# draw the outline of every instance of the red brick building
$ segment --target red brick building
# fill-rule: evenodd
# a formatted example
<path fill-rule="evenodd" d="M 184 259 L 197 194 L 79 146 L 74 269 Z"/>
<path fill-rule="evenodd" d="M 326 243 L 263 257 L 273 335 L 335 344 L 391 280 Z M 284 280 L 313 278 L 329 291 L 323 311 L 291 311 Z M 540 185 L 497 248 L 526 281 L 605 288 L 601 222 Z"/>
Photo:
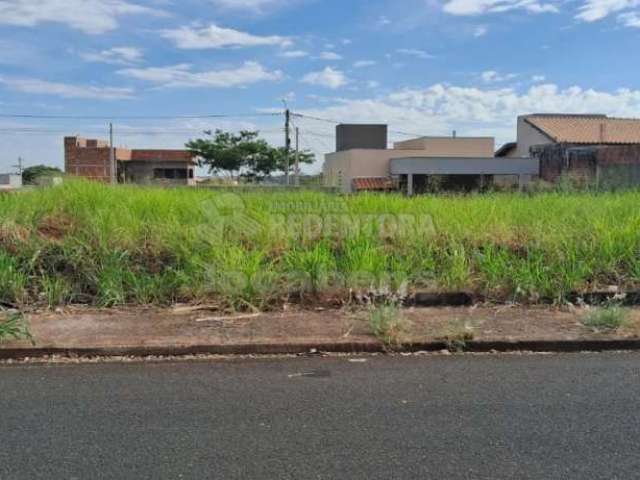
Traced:
<path fill-rule="evenodd" d="M 179 185 L 195 185 L 195 180 L 194 170 L 195 164 L 192 153 L 186 150 L 125 149 L 121 148 L 113 148 L 116 173 L 112 165 L 111 149 L 106 141 L 77 137 L 65 137 L 64 141 L 65 161 L 65 172 L 69 175 L 82 177 L 107 183 L 111 183 L 115 172 L 115 177 L 119 183 L 157 184 L 170 186 Z"/>

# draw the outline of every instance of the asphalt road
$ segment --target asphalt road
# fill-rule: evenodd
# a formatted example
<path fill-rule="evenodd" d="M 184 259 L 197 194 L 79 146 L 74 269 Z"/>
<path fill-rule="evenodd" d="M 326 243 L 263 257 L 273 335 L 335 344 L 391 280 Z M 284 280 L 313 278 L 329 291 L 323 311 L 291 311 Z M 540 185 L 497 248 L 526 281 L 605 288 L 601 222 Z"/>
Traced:
<path fill-rule="evenodd" d="M 273 479 L 398 479 L 402 478 L 491 479 L 631 479 L 640 476 L 640 354 L 529 356 L 371 357 L 360 363 L 341 358 L 242 360 L 205 363 L 0 366 L 0 479 L 162 479 L 166 478 Z"/>

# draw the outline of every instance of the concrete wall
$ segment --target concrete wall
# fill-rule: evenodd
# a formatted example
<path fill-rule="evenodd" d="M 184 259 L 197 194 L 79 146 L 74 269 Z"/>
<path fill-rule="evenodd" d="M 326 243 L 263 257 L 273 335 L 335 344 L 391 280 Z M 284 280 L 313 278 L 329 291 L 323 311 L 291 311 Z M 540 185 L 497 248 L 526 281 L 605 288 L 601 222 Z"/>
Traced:
<path fill-rule="evenodd" d="M 424 150 L 397 150 L 355 149 L 342 152 L 331 153 L 326 155 L 323 171 L 325 186 L 337 188 L 344 193 L 352 193 L 352 179 L 362 177 L 390 177 L 390 162 L 392 158 L 400 158 L 410 156 L 420 156 L 425 154 Z"/>
<path fill-rule="evenodd" d="M 165 178 L 155 178 L 155 169 L 184 169 L 193 172 L 194 166 L 187 162 L 181 161 L 174 162 L 164 161 L 143 161 L 131 160 L 133 161 L 121 162 L 120 167 L 125 183 L 132 183 L 148 185 L 164 185 L 169 186 L 196 185 L 194 174 L 190 179 L 188 173 L 186 179 L 180 178 L 169 179 Z"/>
<path fill-rule="evenodd" d="M 354 149 L 387 149 L 388 143 L 388 129 L 387 125 L 377 124 L 341 124 L 336 127 L 336 151 L 339 152 Z"/>
<path fill-rule="evenodd" d="M 527 116 L 519 116 L 517 123 L 517 148 L 514 154 L 509 156 L 522 157 L 529 157 L 531 147 L 551 144 L 555 143 L 551 139 L 527 122 L 525 120 Z"/>
<path fill-rule="evenodd" d="M 394 149 L 399 150 L 421 150 L 425 152 L 422 156 L 439 157 L 493 157 L 495 150 L 495 139 L 492 137 L 424 137 L 420 138 L 394 143 Z"/>
<path fill-rule="evenodd" d="M 0 189 L 16 189 L 22 187 L 22 176 L 14 174 L 0 174 Z"/>

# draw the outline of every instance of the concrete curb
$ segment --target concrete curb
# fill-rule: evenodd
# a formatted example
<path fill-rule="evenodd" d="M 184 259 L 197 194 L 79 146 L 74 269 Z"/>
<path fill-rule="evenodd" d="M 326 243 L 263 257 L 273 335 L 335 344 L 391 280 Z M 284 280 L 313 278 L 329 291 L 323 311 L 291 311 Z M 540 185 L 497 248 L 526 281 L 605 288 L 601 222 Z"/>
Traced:
<path fill-rule="evenodd" d="M 372 342 L 345 343 L 239 344 L 215 345 L 134 347 L 128 346 L 99 348 L 101 347 L 78 348 L 48 347 L 0 348 L 0 360 L 35 358 L 58 356 L 78 358 L 99 357 L 130 357 L 208 355 L 285 355 L 306 354 L 316 351 L 320 352 L 350 354 L 396 352 L 394 353 L 437 352 L 450 349 L 450 345 L 443 341 L 415 342 L 395 348 L 386 348 L 381 342 Z M 540 352 L 567 353 L 587 351 L 595 352 L 602 351 L 629 351 L 640 350 L 640 339 L 618 339 L 584 340 L 577 340 L 469 341 L 460 348 L 460 352 L 470 353 L 509 352 Z"/>

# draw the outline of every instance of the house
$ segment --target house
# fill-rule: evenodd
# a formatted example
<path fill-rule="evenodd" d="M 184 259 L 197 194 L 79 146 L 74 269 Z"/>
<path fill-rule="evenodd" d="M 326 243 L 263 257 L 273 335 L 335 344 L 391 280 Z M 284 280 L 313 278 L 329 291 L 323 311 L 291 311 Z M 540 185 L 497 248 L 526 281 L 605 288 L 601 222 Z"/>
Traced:
<path fill-rule="evenodd" d="M 20 189 L 22 186 L 22 176 L 17 174 L 0 174 L 0 191 L 4 191 Z"/>
<path fill-rule="evenodd" d="M 325 186 L 336 188 L 343 193 L 350 193 L 364 190 L 375 191 L 404 190 L 410 195 L 426 191 L 431 180 L 437 178 L 443 180 L 446 188 L 469 190 L 491 183 L 495 175 L 512 175 L 522 184 L 528 182 L 532 175 L 538 175 L 538 165 L 536 161 L 528 158 L 506 160 L 494 156 L 494 137 L 460 137 L 455 134 L 449 137 L 425 136 L 395 143 L 388 149 L 388 129 L 386 125 L 340 125 L 336 127 L 336 152 L 326 155 L 323 171 Z"/>
<path fill-rule="evenodd" d="M 110 148 L 107 142 L 100 140 L 75 137 L 64 138 L 65 164 L 65 172 L 69 175 L 82 177 L 107 183 L 115 181 L 119 183 L 156 184 L 169 186 L 190 185 L 195 185 L 194 167 L 195 163 L 192 152 L 185 150 L 165 150 Z M 111 165 L 115 160 L 115 166 Z"/>
<path fill-rule="evenodd" d="M 496 153 L 497 158 L 513 158 L 534 157 L 540 162 L 540 178 L 550 182 L 554 182 L 566 175 L 589 182 L 614 186 L 640 185 L 640 119 L 613 118 L 600 114 L 533 114 L 518 117 L 517 128 L 517 141 L 503 145 Z"/>

